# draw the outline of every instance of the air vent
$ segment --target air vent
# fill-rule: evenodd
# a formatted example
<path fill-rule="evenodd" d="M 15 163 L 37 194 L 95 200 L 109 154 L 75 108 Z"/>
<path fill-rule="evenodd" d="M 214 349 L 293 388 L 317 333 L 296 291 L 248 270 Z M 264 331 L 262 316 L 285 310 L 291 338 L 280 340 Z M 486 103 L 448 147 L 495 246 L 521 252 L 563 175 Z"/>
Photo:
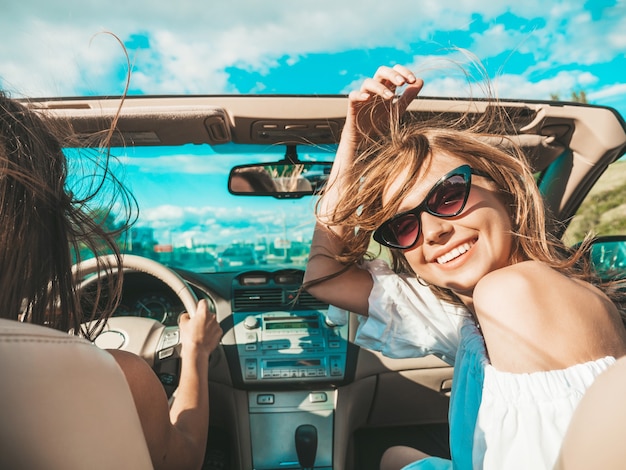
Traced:
<path fill-rule="evenodd" d="M 312 296 L 311 294 L 305 291 L 301 291 L 298 297 L 297 306 L 302 309 L 323 309 L 328 307 L 328 304 L 325 303 Z"/>
<path fill-rule="evenodd" d="M 233 297 L 233 310 L 264 310 L 270 307 L 281 307 L 284 302 L 282 289 L 235 289 Z"/>

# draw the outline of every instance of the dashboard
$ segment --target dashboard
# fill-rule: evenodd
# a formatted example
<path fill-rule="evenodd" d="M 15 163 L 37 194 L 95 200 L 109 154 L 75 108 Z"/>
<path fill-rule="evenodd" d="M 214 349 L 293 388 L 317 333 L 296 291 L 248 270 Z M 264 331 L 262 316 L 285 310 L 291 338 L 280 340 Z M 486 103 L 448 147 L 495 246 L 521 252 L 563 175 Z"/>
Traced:
<path fill-rule="evenodd" d="M 317 300 L 301 288 L 304 271 L 296 269 L 277 269 L 273 270 L 254 270 L 237 273 L 202 273 L 178 271 L 199 298 L 206 298 L 217 315 L 224 331 L 223 346 L 233 386 L 245 389 L 314 387 L 322 384 L 339 385 L 350 378 L 349 359 L 351 349 L 348 337 L 348 325 L 335 325 L 327 320 L 328 305 Z M 125 273 L 123 295 L 119 306 L 113 316 L 135 316 L 153 319 L 168 327 L 177 325 L 178 316 L 185 310 L 182 302 L 169 287 L 159 280 L 145 273 L 130 271 Z"/>

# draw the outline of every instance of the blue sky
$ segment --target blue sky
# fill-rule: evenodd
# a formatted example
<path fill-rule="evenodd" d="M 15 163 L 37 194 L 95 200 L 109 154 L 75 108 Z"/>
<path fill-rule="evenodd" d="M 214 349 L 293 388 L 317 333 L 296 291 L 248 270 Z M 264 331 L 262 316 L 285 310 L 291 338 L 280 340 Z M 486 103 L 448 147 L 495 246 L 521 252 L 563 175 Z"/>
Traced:
<path fill-rule="evenodd" d="M 0 87 L 15 96 L 119 95 L 123 91 L 127 69 L 122 47 L 108 32 L 116 35 L 128 50 L 132 64 L 130 94 L 349 93 L 381 65 L 405 64 L 425 79 L 424 96 L 461 96 L 469 94 L 467 82 L 453 62 L 467 63 L 467 57 L 458 48 L 471 52 L 482 64 L 501 98 L 548 99 L 555 94 L 566 100 L 574 92 L 585 91 L 590 102 L 614 107 L 626 117 L 626 0 L 524 0 L 479 1 L 465 0 L 398 0 L 392 3 L 378 0 L 231 0 L 227 2 L 180 0 L 171 3 L 152 0 L 23 0 L 4 2 L 0 25 L 4 41 L 0 51 Z M 236 239 L 239 227 L 249 226 L 250 216 L 241 198 L 231 201 L 222 186 L 194 199 L 198 185 L 197 165 L 177 165 L 180 174 L 169 173 L 169 179 L 188 177 L 190 183 L 180 191 L 173 185 L 163 192 L 168 200 L 141 208 L 151 224 L 178 228 L 178 233 L 223 233 L 223 239 Z M 153 190 L 147 180 L 134 186 L 141 203 L 156 196 L 166 183 L 166 176 L 154 177 L 158 171 L 143 159 L 143 166 L 129 164 L 126 171 L 140 175 L 148 171 L 157 184 Z M 264 231 L 278 233 L 284 224 L 274 208 L 265 214 Z M 214 226 L 226 207 L 233 220 L 239 214 L 240 225 Z M 165 155 L 158 161 L 168 168 L 190 155 Z M 281 211 L 312 213 L 309 206 L 305 211 L 283 201 Z"/>
<path fill-rule="evenodd" d="M 556 93 L 564 99 L 574 91 L 584 90 L 592 103 L 614 106 L 626 115 L 626 82 L 622 71 L 626 69 L 626 2 L 622 0 L 513 1 L 427 0 L 402 0 L 391 3 L 374 0 L 232 0 L 228 2 L 181 0 L 176 2 L 75 0 L 25 0 L 4 4 L 0 24 L 5 40 L 0 50 L 0 86 L 16 95 L 43 96 L 86 94 L 99 95 L 118 94 L 124 89 L 125 61 L 119 45 L 112 37 L 98 33 L 108 31 L 117 35 L 126 46 L 133 62 L 131 92 L 141 94 L 197 93 L 346 93 L 382 64 L 404 63 L 426 78 L 425 95 L 462 94 L 461 78 L 442 66 L 442 60 L 463 60 L 453 48 L 466 48 L 484 63 L 501 97 L 545 99 Z"/>

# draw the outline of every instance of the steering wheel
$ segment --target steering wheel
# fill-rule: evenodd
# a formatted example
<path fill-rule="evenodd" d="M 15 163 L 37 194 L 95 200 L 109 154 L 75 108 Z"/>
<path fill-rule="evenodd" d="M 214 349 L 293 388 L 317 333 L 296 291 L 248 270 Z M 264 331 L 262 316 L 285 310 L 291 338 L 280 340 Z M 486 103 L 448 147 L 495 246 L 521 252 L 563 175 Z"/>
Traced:
<path fill-rule="evenodd" d="M 142 317 L 110 317 L 105 326 L 94 342 L 98 346 L 104 349 L 121 349 L 129 351 L 141 356 L 155 369 L 160 361 L 178 356 L 178 352 L 176 347 L 179 343 L 179 326 L 165 326 L 156 320 Z M 167 267 L 153 260 L 139 256 L 126 254 L 121 256 L 122 268 L 126 270 L 142 272 L 152 276 L 165 283 L 180 299 L 189 315 L 195 315 L 198 298 L 188 284 L 176 273 Z M 97 276 L 91 276 L 99 271 L 104 266 L 116 267 L 116 260 L 113 254 L 86 260 L 74 265 L 72 269 L 75 283 L 79 283 L 79 289 L 83 289 L 97 280 Z"/>

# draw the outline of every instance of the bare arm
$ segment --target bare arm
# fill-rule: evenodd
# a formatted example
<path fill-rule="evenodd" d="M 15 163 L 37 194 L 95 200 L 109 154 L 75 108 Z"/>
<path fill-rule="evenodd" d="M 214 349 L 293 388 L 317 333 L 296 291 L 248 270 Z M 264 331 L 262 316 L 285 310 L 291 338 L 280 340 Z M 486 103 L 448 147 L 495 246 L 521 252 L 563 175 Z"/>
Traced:
<path fill-rule="evenodd" d="M 180 326 L 182 349 L 182 365 L 179 386 L 176 392 L 176 397 L 170 410 L 166 394 L 162 385 L 148 364 L 141 358 L 131 353 L 123 351 L 111 351 L 125 374 L 135 402 L 155 469 L 195 469 L 201 467 L 206 447 L 209 420 L 208 383 L 209 355 L 217 346 L 222 335 L 222 331 L 214 315 L 209 312 L 206 301 L 200 301 L 195 315 L 192 319 L 186 314 L 181 315 Z"/>
<path fill-rule="evenodd" d="M 320 206 L 319 219 L 314 234 L 305 276 L 305 283 L 338 273 L 346 267 L 335 259 L 342 250 L 340 238 L 343 228 L 328 224 L 329 216 L 335 209 L 343 187 L 342 181 L 347 170 L 352 166 L 355 155 L 360 145 L 370 135 L 385 132 L 389 127 L 390 106 L 397 106 L 397 115 L 401 115 L 421 90 L 423 83 L 404 67 L 398 65 L 393 68 L 380 67 L 373 78 L 366 79 L 360 89 L 350 93 L 348 111 L 334 163 Z M 308 286 L 307 290 L 319 299 L 341 308 L 363 315 L 368 315 L 368 298 L 373 285 L 371 277 L 368 272 L 355 266 L 351 267 L 330 280 Z M 403 94 L 394 101 L 396 87 L 408 85 Z M 374 101 L 378 96 L 384 101 Z"/>

